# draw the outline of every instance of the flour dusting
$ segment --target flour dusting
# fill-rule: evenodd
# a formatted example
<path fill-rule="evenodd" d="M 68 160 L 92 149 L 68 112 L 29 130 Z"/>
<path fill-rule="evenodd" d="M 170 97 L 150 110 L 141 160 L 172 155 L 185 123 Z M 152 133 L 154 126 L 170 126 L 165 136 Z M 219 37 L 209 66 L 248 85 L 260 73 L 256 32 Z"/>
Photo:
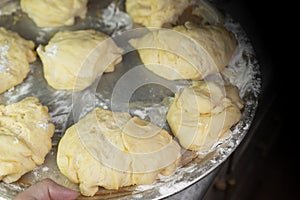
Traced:
<path fill-rule="evenodd" d="M 10 63 L 7 57 L 8 55 L 9 46 L 7 45 L 1 46 L 0 44 L 0 73 L 7 73 L 9 70 L 9 65 Z"/>

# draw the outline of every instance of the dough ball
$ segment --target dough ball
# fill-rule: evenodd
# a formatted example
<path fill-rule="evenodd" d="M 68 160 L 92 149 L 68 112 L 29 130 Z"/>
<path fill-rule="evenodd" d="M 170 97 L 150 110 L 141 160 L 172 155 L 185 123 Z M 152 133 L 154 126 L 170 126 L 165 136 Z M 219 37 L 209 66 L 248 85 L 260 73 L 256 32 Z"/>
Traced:
<path fill-rule="evenodd" d="M 230 132 L 230 128 L 240 120 L 241 116 L 240 108 L 241 110 L 243 103 L 238 94 L 238 90 L 235 86 L 229 85 L 224 86 L 213 82 L 209 82 L 199 81 L 201 82 L 196 82 L 188 88 L 186 88 L 181 92 L 176 94 L 173 102 L 167 114 L 167 120 L 174 135 L 178 138 L 181 145 L 185 148 L 191 150 L 198 150 L 207 151 L 222 138 L 226 137 Z"/>
<path fill-rule="evenodd" d="M 162 77 L 169 80 L 187 79 L 198 80 L 202 79 L 209 75 L 222 71 L 229 63 L 237 45 L 237 42 L 233 34 L 222 27 L 213 25 L 199 26 L 188 22 L 185 25 L 177 26 L 170 30 L 166 29 L 152 31 L 141 38 L 130 40 L 130 44 L 138 50 L 141 60 L 149 70 Z"/>
<path fill-rule="evenodd" d="M 58 166 L 62 173 L 72 181 L 79 184 L 80 190 L 83 195 L 92 196 L 98 191 L 98 185 L 108 189 L 117 189 L 124 186 L 150 184 L 158 178 L 158 174 L 166 175 L 170 175 L 174 172 L 180 158 L 180 147 L 165 130 L 161 129 L 153 124 L 147 122 L 136 117 L 132 117 L 126 113 L 113 112 L 99 108 L 95 109 L 74 125 L 67 129 L 66 133 L 61 140 L 58 147 L 57 162 Z"/>
<path fill-rule="evenodd" d="M 32 97 L 28 97 L 19 102 L 5 106 L 0 104 L 0 176 L 0 180 L 9 183 L 16 181 L 24 174 L 34 169 L 37 165 L 41 165 L 44 161 L 46 155 L 50 150 L 52 146 L 51 139 L 54 133 L 54 125 L 48 121 L 50 121 L 47 107 L 40 104 L 38 99 Z"/>
<path fill-rule="evenodd" d="M 189 0 L 126 0 L 126 9 L 127 13 L 131 16 L 134 22 L 139 23 L 147 27 L 162 27 L 166 23 L 175 23 L 178 18 L 189 5 Z"/>
<path fill-rule="evenodd" d="M 47 27 L 53 27 L 66 26 L 73 25 L 77 16 L 83 19 L 85 18 L 87 11 L 87 4 L 88 0 L 21 0 L 21 8 L 23 12 L 27 13 L 29 17 L 33 20 L 38 27 L 46 28 Z"/>
<path fill-rule="evenodd" d="M 59 32 L 54 35 L 46 46 L 40 45 L 37 49 L 38 54 L 40 57 L 43 64 L 44 75 L 49 85 L 56 89 L 77 91 L 82 90 L 89 86 L 94 82 L 96 78 L 104 72 L 110 72 L 114 71 L 114 66 L 122 60 L 122 50 L 116 46 L 113 40 L 103 33 L 93 30 L 81 30 L 77 31 L 65 31 Z"/>
<path fill-rule="evenodd" d="M 36 61 L 36 54 L 34 50 L 35 45 L 32 41 L 26 40 L 21 37 L 16 33 L 5 29 L 5 28 L 0 27 L 0 94 L 10 89 L 16 85 L 20 84 L 27 76 L 30 70 L 29 63 Z"/>

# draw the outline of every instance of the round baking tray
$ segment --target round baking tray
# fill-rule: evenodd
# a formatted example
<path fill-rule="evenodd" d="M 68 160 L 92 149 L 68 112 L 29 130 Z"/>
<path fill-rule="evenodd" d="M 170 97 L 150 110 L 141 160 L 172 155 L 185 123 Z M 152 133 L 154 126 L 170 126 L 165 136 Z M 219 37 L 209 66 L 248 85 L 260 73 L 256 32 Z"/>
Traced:
<path fill-rule="evenodd" d="M 186 151 L 183 155 L 183 163 L 172 176 L 162 177 L 151 185 L 125 187 L 118 190 L 108 190 L 101 188 L 94 197 L 86 197 L 80 196 L 79 199 L 160 199 L 176 193 L 188 187 L 203 178 L 222 163 L 238 146 L 248 131 L 256 111 L 261 84 L 260 71 L 251 43 L 239 23 L 225 13 L 220 13 L 209 2 L 202 1 L 193 1 L 194 6 L 203 16 L 201 23 L 221 24 L 234 33 L 239 43 L 236 51 L 229 65 L 220 75 L 225 79 L 240 88 L 240 95 L 245 103 L 239 123 L 232 127 L 232 134 L 214 146 L 209 152 L 201 153 Z M 78 191 L 78 186 L 72 183 L 59 172 L 56 163 L 56 155 L 57 145 L 67 127 L 74 123 L 73 116 L 82 117 L 95 106 L 110 108 L 112 90 L 120 77 L 140 63 L 137 52 L 133 51 L 125 54 L 122 63 L 117 65 L 115 72 L 103 75 L 99 81 L 84 91 L 76 93 L 55 90 L 48 86 L 43 76 L 42 66 L 39 59 L 31 65 L 31 71 L 23 83 L 0 95 L 0 104 L 7 104 L 16 102 L 28 96 L 38 97 L 43 104 L 48 106 L 52 121 L 56 126 L 52 150 L 47 156 L 44 164 L 23 176 L 19 181 L 11 184 L 0 182 L 0 199 L 10 199 L 31 185 L 44 178 L 50 178 L 61 184 Z M 34 41 L 36 45 L 47 43 L 53 34 L 60 30 L 97 29 L 117 38 L 135 26 L 124 10 L 124 1 L 94 0 L 89 1 L 88 8 L 88 14 L 85 20 L 77 19 L 74 26 L 46 29 L 37 28 L 33 22 L 21 11 L 17 0 L 0 2 L 0 26 L 17 32 L 23 37 Z M 172 91 L 157 84 L 147 84 L 135 91 L 130 101 L 129 109 L 130 113 L 151 121 L 161 127 L 168 128 L 165 122 L 165 115 L 172 99 Z M 173 82 L 178 89 L 184 87 L 190 82 L 182 81 Z M 147 70 L 142 72 L 144 76 L 153 76 Z M 82 106 L 72 107 L 76 103 Z"/>

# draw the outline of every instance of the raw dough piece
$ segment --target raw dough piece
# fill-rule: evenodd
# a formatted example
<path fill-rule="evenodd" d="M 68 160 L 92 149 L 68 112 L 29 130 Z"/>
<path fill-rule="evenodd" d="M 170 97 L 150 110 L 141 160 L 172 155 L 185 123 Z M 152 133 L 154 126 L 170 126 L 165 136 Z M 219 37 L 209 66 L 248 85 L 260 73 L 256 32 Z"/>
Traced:
<path fill-rule="evenodd" d="M 69 178 L 72 182 L 79 183 L 81 194 L 88 196 L 93 196 L 98 190 L 98 185 L 108 189 L 117 189 L 120 187 L 133 185 L 150 184 L 157 179 L 158 174 L 169 175 L 174 172 L 180 157 L 180 147 L 165 130 L 159 128 L 153 124 L 147 122 L 136 117 L 132 117 L 126 113 L 113 112 L 99 108 L 96 108 L 76 124 L 69 128 L 61 140 L 58 147 L 57 162 L 59 168 L 63 174 Z"/>
<path fill-rule="evenodd" d="M 141 38 L 129 40 L 131 45 L 138 49 L 141 60 L 150 71 L 169 80 L 186 79 L 199 80 L 204 78 L 208 75 L 222 71 L 229 63 L 237 45 L 237 42 L 233 34 L 222 27 L 210 25 L 200 26 L 188 22 L 183 26 L 176 26 L 171 30 L 165 29 L 152 31 Z"/>
<path fill-rule="evenodd" d="M 42 27 L 44 28 L 49 27 L 53 27 L 66 26 L 73 25 L 77 16 L 83 19 L 85 18 L 87 11 L 87 4 L 88 0 L 21 0 L 21 7 L 24 12 L 28 14 L 28 15 L 35 23 L 38 27 Z"/>
<path fill-rule="evenodd" d="M 178 18 L 189 5 L 189 0 L 126 0 L 126 9 L 127 13 L 131 16 L 134 22 L 139 23 L 147 27 L 162 27 L 166 23 L 175 23 Z"/>
<path fill-rule="evenodd" d="M 47 108 L 39 103 L 39 100 L 33 97 L 28 97 L 19 102 L 5 106 L 0 104 L 0 176 L 0 180 L 9 183 L 16 181 L 24 174 L 34 169 L 37 165 L 41 165 L 44 161 L 46 155 L 52 147 L 51 138 L 54 132 L 54 125 L 48 121 L 50 120 Z"/>
<path fill-rule="evenodd" d="M 222 138 L 226 137 L 230 132 L 230 128 L 240 120 L 241 116 L 240 110 L 243 106 L 242 102 L 238 94 L 238 89 L 232 85 L 227 85 L 223 86 L 213 82 L 206 82 L 202 81 L 200 82 L 196 82 L 191 86 L 183 90 L 182 92 L 175 95 L 175 99 L 167 114 L 167 120 L 175 136 L 178 137 L 180 144 L 185 148 L 191 150 L 198 150 L 207 151 Z"/>
<path fill-rule="evenodd" d="M 65 90 L 71 90 L 76 91 L 83 90 L 94 82 L 96 78 L 104 72 L 110 72 L 114 71 L 114 66 L 122 60 L 122 50 L 116 46 L 113 40 L 103 33 L 93 30 L 81 30 L 77 31 L 64 31 L 56 33 L 46 46 L 40 46 L 36 49 L 42 61 L 44 70 L 44 75 L 49 85 L 56 89 Z"/>
<path fill-rule="evenodd" d="M 34 50 L 35 45 L 32 41 L 26 40 L 21 37 L 16 33 L 5 29 L 5 28 L 0 27 L 0 94 L 13 87 L 21 83 L 27 76 L 30 70 L 29 63 L 36 61 L 36 54 Z"/>

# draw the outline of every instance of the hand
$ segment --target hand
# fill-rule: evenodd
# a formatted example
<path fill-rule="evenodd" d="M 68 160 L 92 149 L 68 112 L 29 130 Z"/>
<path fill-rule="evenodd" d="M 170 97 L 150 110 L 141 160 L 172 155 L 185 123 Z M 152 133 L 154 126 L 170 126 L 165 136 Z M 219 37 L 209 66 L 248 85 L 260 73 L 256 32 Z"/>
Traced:
<path fill-rule="evenodd" d="M 62 186 L 56 183 L 50 179 L 45 179 L 30 187 L 26 190 L 17 195 L 14 199 L 15 200 L 73 200 L 77 198 L 78 197 L 78 193 L 77 192 Z"/>

